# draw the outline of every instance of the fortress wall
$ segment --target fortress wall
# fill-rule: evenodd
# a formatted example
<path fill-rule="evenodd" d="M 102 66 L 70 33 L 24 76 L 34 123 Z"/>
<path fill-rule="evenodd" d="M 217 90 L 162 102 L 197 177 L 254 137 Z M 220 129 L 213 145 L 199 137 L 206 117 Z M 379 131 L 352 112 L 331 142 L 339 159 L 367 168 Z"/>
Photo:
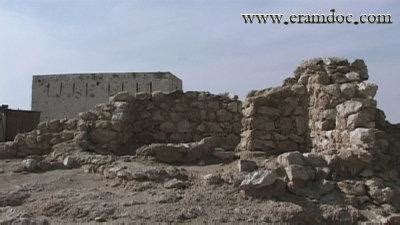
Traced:
<path fill-rule="evenodd" d="M 97 104 L 107 102 L 109 97 L 114 95 L 119 92 L 126 91 L 132 94 L 140 92 L 150 92 L 159 91 L 168 93 L 177 90 L 182 90 L 182 81 L 170 73 L 118 73 L 114 74 L 80 74 L 33 76 L 32 93 L 32 110 L 41 111 L 41 121 L 52 119 L 71 118 L 77 117 L 78 113 L 88 111 L 94 108 Z"/>

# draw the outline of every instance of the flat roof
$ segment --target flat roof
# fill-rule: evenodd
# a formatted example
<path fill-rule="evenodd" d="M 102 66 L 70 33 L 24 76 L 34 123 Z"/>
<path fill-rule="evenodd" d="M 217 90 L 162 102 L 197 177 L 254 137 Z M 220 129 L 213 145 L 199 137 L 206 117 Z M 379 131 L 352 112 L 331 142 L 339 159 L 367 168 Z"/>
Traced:
<path fill-rule="evenodd" d="M 168 71 L 164 72 L 163 71 L 159 71 L 157 72 L 105 72 L 85 73 L 71 73 L 51 74 L 39 74 L 33 75 L 33 79 L 40 78 L 59 78 L 65 76 L 82 76 L 87 77 L 94 76 L 98 77 L 107 76 L 120 76 L 120 75 L 124 76 L 135 75 L 158 76 L 162 75 L 163 76 L 167 76 L 181 80 L 177 76 Z"/>

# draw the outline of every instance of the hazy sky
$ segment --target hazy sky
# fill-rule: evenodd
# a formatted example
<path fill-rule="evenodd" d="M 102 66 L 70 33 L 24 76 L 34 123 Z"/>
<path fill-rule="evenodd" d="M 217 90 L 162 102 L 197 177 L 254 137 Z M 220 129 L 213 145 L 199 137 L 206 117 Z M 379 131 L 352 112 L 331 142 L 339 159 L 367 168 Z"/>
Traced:
<path fill-rule="evenodd" d="M 30 109 L 32 74 L 84 72 L 146 71 L 171 71 L 183 80 L 184 90 L 205 90 L 215 93 L 230 92 L 244 97 L 249 90 L 281 85 L 284 78 L 290 76 L 298 64 L 304 59 L 322 56 L 334 56 L 345 57 L 351 59 L 364 58 L 369 68 L 371 81 L 379 85 L 378 96 L 379 107 L 383 109 L 391 122 L 400 122 L 400 31 L 398 22 L 400 14 L 400 5 L 394 1 L 319 1 L 253 1 L 221 1 L 217 3 L 200 1 L 169 1 L 165 4 L 161 1 L 80 1 L 76 0 L 64 1 L 10 1 L 0 0 L 0 104 L 8 104 L 13 108 Z M 392 15 L 393 25 L 298 25 L 244 24 L 240 13 L 328 13 L 333 7 L 338 13 L 358 15 L 364 13 L 383 13 Z"/>

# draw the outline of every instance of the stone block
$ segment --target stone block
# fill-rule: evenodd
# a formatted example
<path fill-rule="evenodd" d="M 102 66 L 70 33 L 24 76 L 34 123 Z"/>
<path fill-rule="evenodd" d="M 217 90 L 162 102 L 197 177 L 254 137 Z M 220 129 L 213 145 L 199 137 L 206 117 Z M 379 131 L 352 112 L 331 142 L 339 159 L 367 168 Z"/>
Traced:
<path fill-rule="evenodd" d="M 350 114 L 354 114 L 360 111 L 361 109 L 366 108 L 376 108 L 376 101 L 372 99 L 352 99 L 354 100 L 349 100 L 340 104 L 336 106 L 336 109 L 338 113 L 338 116 L 342 117 L 346 117 L 350 115 Z"/>
<path fill-rule="evenodd" d="M 249 160 L 238 160 L 238 166 L 239 172 L 251 172 L 257 169 L 258 167 L 256 162 Z"/>
<path fill-rule="evenodd" d="M 355 114 L 349 115 L 347 119 L 347 128 L 351 130 L 361 127 L 368 128 L 374 128 L 375 126 L 375 121 L 374 123 L 375 115 L 375 110 L 364 110 L 360 112 Z"/>
<path fill-rule="evenodd" d="M 345 76 L 349 81 L 360 81 L 362 80 L 362 76 L 359 73 L 355 72 L 348 72 L 350 73 L 346 73 Z"/>
<path fill-rule="evenodd" d="M 279 116 L 281 112 L 281 110 L 278 110 L 280 109 L 265 106 L 261 106 L 256 109 L 257 113 L 258 114 L 266 116 L 273 118 L 275 118 Z"/>
<path fill-rule="evenodd" d="M 299 150 L 299 147 L 297 143 L 291 140 L 283 140 L 285 141 L 281 141 L 277 142 L 277 149 L 278 149 L 282 152 L 295 151 Z"/>
<path fill-rule="evenodd" d="M 295 164 L 301 165 L 305 165 L 305 160 L 303 156 L 300 152 L 296 151 L 294 152 L 287 152 L 282 154 L 277 157 L 277 162 L 284 167 Z"/>
<path fill-rule="evenodd" d="M 227 111 L 227 110 L 222 109 L 220 110 L 219 110 L 216 112 L 217 120 L 221 122 L 228 121 L 232 120 L 232 114 Z"/>
<path fill-rule="evenodd" d="M 177 125 L 177 131 L 181 133 L 189 133 L 191 130 L 190 122 L 187 120 L 182 120 L 178 122 Z"/>
<path fill-rule="evenodd" d="M 362 97 L 369 98 L 374 98 L 377 92 L 378 88 L 379 87 L 375 84 L 373 84 L 365 81 L 358 84 L 358 92 Z"/>
<path fill-rule="evenodd" d="M 271 185 L 276 182 L 277 176 L 275 170 L 269 170 L 265 169 L 267 170 L 259 170 L 249 174 L 245 176 L 245 178 L 240 185 L 240 189 L 246 190 L 253 189 L 258 189 L 267 186 Z"/>
<path fill-rule="evenodd" d="M 354 83 L 345 83 L 340 85 L 341 95 L 345 98 L 350 98 L 354 97 L 357 91 L 357 85 Z"/>
<path fill-rule="evenodd" d="M 133 96 L 131 96 L 128 92 L 124 91 L 125 92 L 120 92 L 115 95 L 111 97 L 110 97 L 109 101 L 120 102 L 126 102 L 133 98 Z"/>
<path fill-rule="evenodd" d="M 375 136 L 374 129 L 368 128 L 357 128 L 349 133 L 350 141 L 350 142 L 353 146 L 365 144 L 363 143 L 373 143 L 375 140 Z"/>
<path fill-rule="evenodd" d="M 298 181 L 301 183 L 305 181 L 306 181 L 314 179 L 315 175 L 315 171 L 308 167 L 296 164 L 291 164 L 293 165 L 288 165 L 285 169 L 286 174 L 289 181 L 294 182 Z"/>
<path fill-rule="evenodd" d="M 233 113 L 236 113 L 241 111 L 241 108 L 239 102 L 230 102 L 229 104 L 228 102 L 227 109 L 227 110 Z"/>
<path fill-rule="evenodd" d="M 164 132 L 169 133 L 175 132 L 176 130 L 175 126 L 172 122 L 168 121 L 165 121 L 167 122 L 163 122 L 160 126 L 159 129 Z"/>

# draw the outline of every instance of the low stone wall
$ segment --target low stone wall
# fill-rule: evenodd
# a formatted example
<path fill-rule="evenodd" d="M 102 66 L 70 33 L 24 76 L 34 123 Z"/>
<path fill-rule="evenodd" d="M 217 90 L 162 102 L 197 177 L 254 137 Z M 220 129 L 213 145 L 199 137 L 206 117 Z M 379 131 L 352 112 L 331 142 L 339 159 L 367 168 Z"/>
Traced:
<path fill-rule="evenodd" d="M 178 92 L 167 94 L 159 92 L 155 92 L 151 95 L 146 93 L 131 95 L 127 93 L 120 93 L 113 97 L 109 103 L 98 105 L 96 112 L 83 113 L 80 117 L 82 119 L 77 127 L 86 133 L 88 142 L 94 144 L 97 151 L 101 148 L 105 151 L 111 151 L 118 154 L 130 154 L 143 145 L 154 143 L 182 143 L 198 141 L 206 137 L 214 136 L 226 138 L 222 147 L 228 150 L 233 150 L 238 143 L 241 129 L 241 102 L 236 98 L 220 95 L 213 95 L 207 92 Z"/>
<path fill-rule="evenodd" d="M 122 92 L 111 98 L 108 103 L 97 105 L 96 110 L 80 113 L 79 119 L 63 120 L 53 120 L 39 124 L 38 129 L 31 132 L 17 135 L 14 142 L 10 142 L 6 145 L 8 152 L 13 155 L 22 157 L 33 154 L 40 155 L 49 153 L 52 147 L 62 142 L 73 140 L 85 150 L 101 153 L 111 153 L 119 155 L 126 154 L 134 154 L 136 149 L 144 145 L 155 143 L 183 143 L 199 141 L 206 137 L 219 137 L 222 141 L 219 147 L 231 152 L 240 141 L 241 123 L 241 113 L 242 103 L 235 97 L 231 98 L 225 95 L 213 95 L 207 92 L 185 92 L 178 91 L 168 94 L 158 92 L 130 95 L 126 92 Z"/>
<path fill-rule="evenodd" d="M 11 156 L 18 157 L 24 157 L 28 155 L 40 155 L 47 154 L 51 151 L 52 147 L 63 142 L 69 141 L 74 139 L 79 132 L 77 132 L 77 127 L 78 119 L 72 119 L 68 120 L 64 119 L 62 120 L 55 120 L 43 122 L 38 125 L 37 129 L 30 132 L 17 134 L 13 142 L 5 142 L 4 154 Z"/>

